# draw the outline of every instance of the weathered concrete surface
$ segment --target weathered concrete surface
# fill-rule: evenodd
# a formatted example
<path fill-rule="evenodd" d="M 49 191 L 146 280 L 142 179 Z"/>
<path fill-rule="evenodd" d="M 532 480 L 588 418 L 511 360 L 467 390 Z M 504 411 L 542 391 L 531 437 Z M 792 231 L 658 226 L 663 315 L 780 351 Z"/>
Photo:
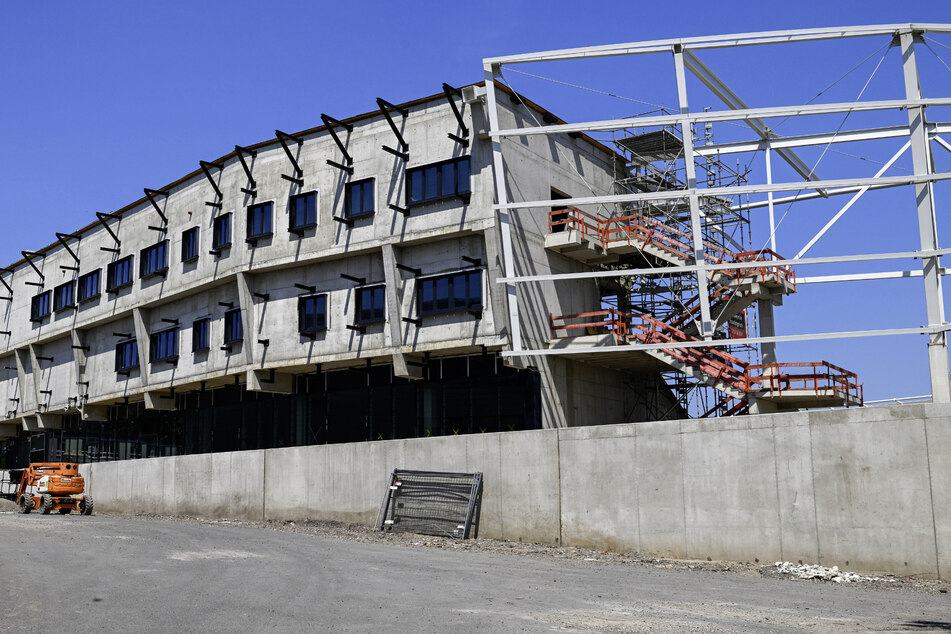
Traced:
<path fill-rule="evenodd" d="M 948 594 L 875 589 L 850 584 L 814 583 L 694 570 L 671 570 L 637 566 L 365 543 L 259 528 L 103 517 L 21 515 L 0 512 L 0 575 L 9 580 L 0 596 L 0 629 L 12 631 L 124 631 L 175 632 L 201 630 L 233 632 L 364 631 L 594 632 L 615 631 L 686 632 L 791 632 L 921 631 L 949 629 Z"/>
<path fill-rule="evenodd" d="M 257 519 L 326 519 L 369 524 L 376 518 L 388 475 L 394 468 L 483 472 L 485 485 L 480 536 L 643 552 L 672 557 L 772 561 L 786 560 L 842 566 L 854 571 L 948 578 L 951 567 L 951 511 L 945 501 L 951 482 L 951 405 L 915 405 L 836 411 L 748 416 L 731 419 L 677 421 L 317 446 L 82 465 L 99 510 Z"/>

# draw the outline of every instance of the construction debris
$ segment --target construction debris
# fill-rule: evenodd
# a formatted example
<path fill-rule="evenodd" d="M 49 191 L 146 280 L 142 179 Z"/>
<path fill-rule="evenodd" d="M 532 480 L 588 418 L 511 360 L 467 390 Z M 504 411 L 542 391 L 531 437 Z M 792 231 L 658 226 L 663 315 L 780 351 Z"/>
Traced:
<path fill-rule="evenodd" d="M 863 576 L 853 572 L 840 571 L 838 566 L 826 567 L 820 565 L 800 564 L 794 564 L 790 562 L 776 562 L 775 566 L 778 572 L 790 575 L 800 579 L 814 579 L 839 583 L 844 583 L 897 581 L 893 578 Z"/>

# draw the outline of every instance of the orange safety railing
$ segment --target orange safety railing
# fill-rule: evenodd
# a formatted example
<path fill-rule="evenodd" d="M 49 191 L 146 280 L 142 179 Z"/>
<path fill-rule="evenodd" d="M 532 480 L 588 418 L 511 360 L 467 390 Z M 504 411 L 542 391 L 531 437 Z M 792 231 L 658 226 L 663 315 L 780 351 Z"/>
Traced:
<path fill-rule="evenodd" d="M 662 348 L 664 353 L 708 375 L 716 381 L 722 381 L 737 389 L 746 391 L 746 369 L 748 364 L 743 360 L 715 347 L 691 347 L 687 348 Z M 649 315 L 636 316 L 646 323 L 633 325 L 629 338 L 646 344 L 701 341 Z"/>
<path fill-rule="evenodd" d="M 602 219 L 575 207 L 567 207 L 549 211 L 548 220 L 549 233 L 555 233 L 572 229 L 578 231 L 584 239 L 601 241 L 601 234 L 600 230 Z"/>
<path fill-rule="evenodd" d="M 740 269 L 731 269 L 723 271 L 731 277 L 736 278 L 751 274 L 761 275 L 764 279 L 773 279 L 780 283 L 787 280 L 792 286 L 794 292 L 796 287 L 795 271 L 790 266 L 776 263 L 785 260 L 782 256 L 769 249 L 761 249 L 763 250 L 740 253 L 735 256 L 735 262 L 762 262 L 763 266 Z"/>
<path fill-rule="evenodd" d="M 604 250 L 610 242 L 627 239 L 651 244 L 687 261 L 694 261 L 691 234 L 667 224 L 658 219 L 636 213 L 614 218 L 601 218 L 575 207 L 567 207 L 549 211 L 549 234 L 570 229 L 578 231 L 585 240 L 594 241 Z M 704 240 L 705 261 L 714 264 L 749 262 L 762 262 L 763 266 L 740 269 L 728 269 L 721 271 L 722 275 L 735 279 L 751 274 L 774 279 L 780 283 L 784 280 L 789 281 L 795 290 L 795 273 L 791 267 L 780 264 L 770 264 L 784 260 L 782 256 L 769 249 L 738 253 Z"/>
<path fill-rule="evenodd" d="M 627 337 L 629 316 L 613 308 L 604 310 L 571 315 L 555 316 L 550 314 L 550 336 L 552 340 L 589 334 L 598 334 L 613 333 L 621 340 Z M 558 335 L 558 331 L 564 331 L 565 334 Z M 555 322 L 562 322 L 560 325 Z"/>
<path fill-rule="evenodd" d="M 608 243 L 619 240 L 633 240 L 642 241 L 646 244 L 652 244 L 678 257 L 693 261 L 693 250 L 690 244 L 691 239 L 688 234 L 655 219 L 639 214 L 632 214 L 627 216 L 605 219 L 601 220 L 600 227 L 600 235 L 602 243 L 602 247 L 606 248 Z"/>
<path fill-rule="evenodd" d="M 746 380 L 746 392 L 768 391 L 769 395 L 780 397 L 788 393 L 821 395 L 823 391 L 833 390 L 855 400 L 860 404 L 865 400 L 863 386 L 858 384 L 856 374 L 822 360 L 823 362 L 779 363 L 748 366 Z M 789 368 L 798 368 L 800 371 L 790 371 Z"/>

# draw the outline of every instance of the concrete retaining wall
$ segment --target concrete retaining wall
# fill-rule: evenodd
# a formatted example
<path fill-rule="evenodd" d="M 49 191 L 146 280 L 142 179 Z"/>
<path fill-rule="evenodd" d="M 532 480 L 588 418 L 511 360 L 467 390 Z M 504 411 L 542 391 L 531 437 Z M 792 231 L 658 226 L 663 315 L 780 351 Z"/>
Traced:
<path fill-rule="evenodd" d="M 106 511 L 262 519 L 328 519 L 369 524 L 375 519 L 389 473 L 395 468 L 484 472 L 485 488 L 480 536 L 641 552 L 681 558 L 773 561 L 788 560 L 837 565 L 853 570 L 947 578 L 951 575 L 951 509 L 946 502 L 951 484 L 951 405 L 913 405 L 820 412 L 750 416 L 727 419 L 675 421 L 293 448 L 91 464 L 82 466 L 98 509 Z"/>

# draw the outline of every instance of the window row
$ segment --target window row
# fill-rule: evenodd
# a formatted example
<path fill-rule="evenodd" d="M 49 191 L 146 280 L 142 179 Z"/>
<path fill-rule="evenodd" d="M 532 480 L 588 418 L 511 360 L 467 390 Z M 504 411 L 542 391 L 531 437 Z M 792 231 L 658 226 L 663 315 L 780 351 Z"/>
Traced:
<path fill-rule="evenodd" d="M 174 363 L 179 359 L 179 329 L 177 326 L 150 333 L 149 363 L 169 362 Z M 137 341 L 133 338 L 117 343 L 115 350 L 115 369 L 117 373 L 127 373 L 138 366 L 139 362 Z M 243 340 L 243 333 L 240 309 L 231 309 L 224 314 L 224 347 L 228 347 Z M 210 350 L 210 332 L 211 317 L 203 317 L 192 322 L 192 353 L 201 353 Z"/>
<path fill-rule="evenodd" d="M 418 312 L 422 316 L 463 310 L 474 312 L 482 310 L 482 269 L 475 269 L 419 279 L 417 287 Z M 307 294 L 298 298 L 298 330 L 301 335 L 313 337 L 328 328 L 328 294 Z M 355 294 L 355 325 L 361 326 L 385 321 L 385 285 L 371 285 L 357 288 Z M 179 327 L 172 327 L 150 334 L 149 363 L 176 362 L 179 356 Z M 115 372 L 126 373 L 139 365 L 136 340 L 131 339 L 116 344 Z M 226 348 L 243 340 L 243 329 L 240 309 L 231 309 L 225 313 L 223 343 Z M 210 329 L 211 317 L 205 317 L 192 322 L 192 353 L 201 353 L 210 350 Z"/>

